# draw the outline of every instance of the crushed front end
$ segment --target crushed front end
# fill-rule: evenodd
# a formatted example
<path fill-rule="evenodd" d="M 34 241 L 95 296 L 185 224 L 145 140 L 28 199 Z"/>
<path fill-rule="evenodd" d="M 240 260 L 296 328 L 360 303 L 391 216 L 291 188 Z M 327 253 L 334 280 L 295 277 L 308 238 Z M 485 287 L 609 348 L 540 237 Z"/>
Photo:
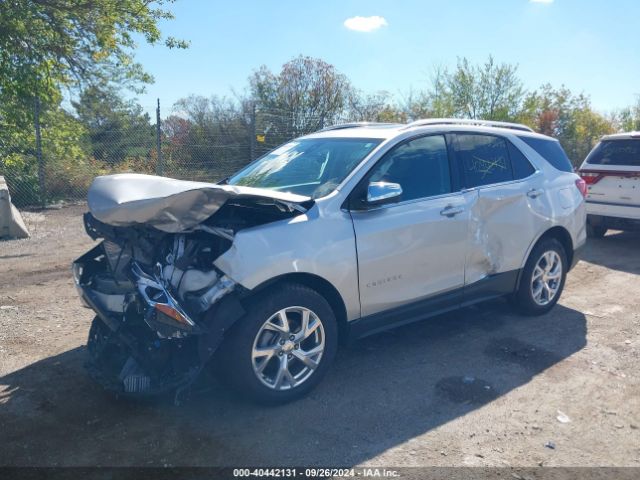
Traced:
<path fill-rule="evenodd" d="M 92 377 L 109 390 L 126 395 L 153 395 L 187 386 L 195 379 L 222 339 L 224 332 L 243 312 L 238 296 L 242 289 L 226 276 L 212 267 L 216 248 L 224 248 L 220 237 L 201 238 L 184 235 L 167 235 L 149 230 L 128 228 L 123 231 L 105 226 L 88 214 L 84 218 L 87 229 L 95 238 L 101 237 L 106 239 L 73 263 L 73 270 L 75 282 L 83 302 L 98 314 L 91 327 L 87 346 L 89 354 L 87 366 Z"/>
<path fill-rule="evenodd" d="M 250 293 L 214 266 L 215 260 L 232 246 L 235 234 L 240 230 L 295 217 L 313 203 L 306 197 L 251 188 L 199 183 L 138 174 L 119 174 L 96 178 L 89 190 L 88 201 L 90 211 L 84 218 L 86 233 L 95 240 L 102 239 L 101 243 L 75 261 L 73 268 L 74 279 L 83 303 L 97 313 L 90 330 L 88 344 L 89 360 L 87 364 L 91 376 L 109 390 L 126 395 L 153 395 L 186 387 L 195 379 L 221 343 L 225 332 L 245 313 L 242 304 Z"/>

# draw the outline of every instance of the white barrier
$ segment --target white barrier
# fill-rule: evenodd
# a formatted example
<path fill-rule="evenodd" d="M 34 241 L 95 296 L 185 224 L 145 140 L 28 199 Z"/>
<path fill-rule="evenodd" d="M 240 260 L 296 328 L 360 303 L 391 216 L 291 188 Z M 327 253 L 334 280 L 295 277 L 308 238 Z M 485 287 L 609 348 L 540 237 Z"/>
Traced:
<path fill-rule="evenodd" d="M 12 204 L 9 192 L 4 177 L 0 176 L 0 239 L 15 238 L 27 238 L 30 236 L 25 224 L 17 208 Z"/>

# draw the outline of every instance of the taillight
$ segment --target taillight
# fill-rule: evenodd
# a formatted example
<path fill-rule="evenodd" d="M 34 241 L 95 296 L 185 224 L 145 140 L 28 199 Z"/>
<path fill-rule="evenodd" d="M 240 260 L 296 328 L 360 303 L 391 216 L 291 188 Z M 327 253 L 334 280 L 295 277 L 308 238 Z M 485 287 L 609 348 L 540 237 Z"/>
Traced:
<path fill-rule="evenodd" d="M 575 181 L 576 186 L 584 198 L 586 198 L 587 192 L 587 182 L 582 178 L 580 178 Z"/>
<path fill-rule="evenodd" d="M 595 184 L 604 177 L 604 175 L 598 172 L 597 172 L 580 171 L 579 174 L 584 181 L 587 185 L 591 185 Z"/>

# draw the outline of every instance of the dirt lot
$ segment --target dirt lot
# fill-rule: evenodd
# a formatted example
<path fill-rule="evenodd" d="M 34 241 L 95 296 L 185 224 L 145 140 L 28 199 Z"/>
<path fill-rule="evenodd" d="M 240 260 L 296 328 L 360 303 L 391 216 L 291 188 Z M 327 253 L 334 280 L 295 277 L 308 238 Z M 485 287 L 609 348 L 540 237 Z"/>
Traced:
<path fill-rule="evenodd" d="M 589 465 L 640 466 L 640 235 L 616 233 L 589 243 L 583 259 L 571 273 L 561 302 L 548 316 L 527 319 L 513 314 L 501 300 L 365 339 L 341 351 L 329 376 L 309 397 L 289 406 L 266 408 L 249 404 L 206 378 L 196 385 L 188 403 L 176 408 L 169 398 L 152 403 L 133 403 L 114 399 L 91 382 L 83 370 L 84 347 L 92 312 L 80 306 L 70 276 L 69 263 L 92 245 L 81 226 L 81 206 L 26 215 L 35 237 L 27 241 L 0 242 L 0 465 L 342 465 L 536 466 L 541 465 L 585 466 Z M 559 410 L 570 419 L 566 424 L 558 420 Z"/>

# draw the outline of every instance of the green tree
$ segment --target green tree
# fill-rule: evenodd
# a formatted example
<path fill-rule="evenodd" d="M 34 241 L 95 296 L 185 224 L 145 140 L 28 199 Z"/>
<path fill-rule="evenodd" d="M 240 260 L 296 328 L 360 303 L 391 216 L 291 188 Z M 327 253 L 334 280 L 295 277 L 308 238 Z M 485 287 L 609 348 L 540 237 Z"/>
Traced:
<path fill-rule="evenodd" d="M 517 66 L 505 63 L 499 64 L 490 56 L 483 65 L 472 65 L 467 58 L 459 58 L 456 67 L 452 72 L 446 68 L 437 68 L 431 78 L 428 90 L 410 98 L 406 108 L 411 118 L 440 117 L 450 117 L 512 121 L 519 115 L 525 95 L 525 91 L 517 74 Z"/>
<path fill-rule="evenodd" d="M 175 0 L 0 0 L 0 124 L 8 130 L 0 132 L 0 174 L 12 175 L 19 171 L 22 179 L 31 178 L 33 171 L 37 169 L 35 153 L 34 112 L 38 104 L 42 129 L 42 150 L 45 170 L 49 172 L 58 164 L 58 154 L 62 155 L 61 145 L 75 145 L 76 149 L 64 153 L 71 162 L 82 149 L 82 143 L 76 140 L 83 135 L 83 127 L 61 108 L 63 91 L 77 92 L 92 85 L 112 84 L 136 89 L 153 80 L 134 59 L 135 39 L 140 38 L 151 44 L 163 43 L 170 48 L 186 48 L 186 43 L 171 37 L 163 38 L 158 26 L 159 21 L 172 18 L 172 14 L 164 7 Z M 24 179 L 21 190 L 28 192 L 24 198 L 39 195 L 43 202 L 50 196 L 45 184 L 36 187 Z M 49 174 L 51 189 L 63 175 Z"/>
<path fill-rule="evenodd" d="M 613 121 L 619 130 L 626 132 L 636 131 L 640 131 L 640 95 L 636 100 L 635 104 L 629 107 L 627 107 L 614 114 Z"/>
<path fill-rule="evenodd" d="M 260 131 L 267 131 L 272 144 L 280 143 L 284 140 L 317 130 L 323 127 L 340 122 L 347 108 L 352 89 L 349 80 L 333 66 L 319 59 L 305 56 L 299 56 L 284 64 L 278 74 L 272 73 L 266 66 L 262 66 L 249 77 L 250 97 L 261 114 Z"/>
<path fill-rule="evenodd" d="M 250 136 L 248 112 L 249 105 L 240 100 L 214 96 L 210 98 L 199 96 L 190 96 L 177 102 L 173 108 L 175 114 L 166 125 L 164 132 L 169 146 L 169 154 L 174 170 L 182 175 L 218 180 L 231 174 L 250 160 Z"/>
<path fill-rule="evenodd" d="M 430 78 L 430 84 L 428 90 L 423 92 L 409 91 L 404 101 L 404 110 L 409 118 L 413 120 L 424 118 L 443 118 L 456 116 L 456 110 L 454 104 L 454 98 L 449 88 L 449 74 L 447 69 L 437 65 L 434 69 Z"/>
<path fill-rule="evenodd" d="M 155 141 L 155 128 L 151 125 L 149 115 L 143 112 L 142 107 L 133 101 L 124 101 L 120 93 L 113 87 L 106 84 L 100 87 L 92 86 L 82 92 L 78 101 L 72 103 L 80 121 L 86 129 L 88 142 L 87 149 L 91 151 L 95 159 L 110 164 L 122 163 L 126 158 L 148 158 Z"/>
<path fill-rule="evenodd" d="M 82 145 L 82 140 L 86 132 L 82 124 L 62 108 L 58 107 L 44 110 L 41 121 L 43 155 L 47 160 L 45 171 L 47 178 L 47 189 L 46 196 L 49 201 L 61 198 L 82 198 L 94 176 L 99 173 L 99 168 L 88 156 Z M 40 203 L 42 196 L 38 179 L 38 168 L 32 130 L 10 120 L 14 117 L 4 115 L 3 105 L 0 105 L 0 173 L 6 177 L 14 201 L 18 206 Z"/>
<path fill-rule="evenodd" d="M 397 107 L 394 103 L 390 93 L 385 91 L 381 91 L 371 94 L 366 94 L 360 91 L 353 91 L 349 97 L 347 117 L 351 121 L 382 122 L 398 122 L 405 123 L 407 119 L 406 113 Z"/>
<path fill-rule="evenodd" d="M 45 100 L 63 85 L 74 86 L 97 81 L 134 82 L 148 82 L 152 79 L 133 58 L 136 34 L 143 37 L 150 45 L 160 43 L 163 39 L 157 22 L 174 17 L 163 7 L 174 0 L 12 0 L 0 2 L 0 92 L 6 96 L 16 98 L 30 98 L 36 95 Z M 163 43 L 170 48 L 187 46 L 185 42 L 169 37 Z"/>
<path fill-rule="evenodd" d="M 525 107 L 521 112 L 518 120 L 527 124 L 540 133 L 558 138 L 574 165 L 578 166 L 601 137 L 615 131 L 615 127 L 612 121 L 593 109 L 589 97 L 583 94 L 574 94 L 566 87 L 555 88 L 547 84 L 541 87 L 539 91 L 535 91 L 528 94 L 524 102 Z"/>

